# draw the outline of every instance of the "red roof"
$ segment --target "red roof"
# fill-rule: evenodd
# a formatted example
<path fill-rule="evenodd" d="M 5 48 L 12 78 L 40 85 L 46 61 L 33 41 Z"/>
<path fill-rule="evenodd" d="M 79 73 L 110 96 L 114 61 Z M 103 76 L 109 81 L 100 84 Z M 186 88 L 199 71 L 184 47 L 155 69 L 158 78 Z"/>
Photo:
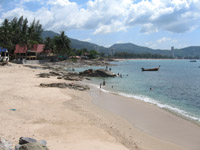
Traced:
<path fill-rule="evenodd" d="M 40 53 L 44 51 L 44 46 L 46 45 L 42 44 L 38 44 L 36 45 L 37 44 L 33 45 L 33 49 L 32 47 L 31 51 L 36 51 L 34 52 Z"/>
<path fill-rule="evenodd" d="M 14 52 L 15 54 L 18 53 L 26 53 L 27 51 L 27 46 L 21 46 L 18 44 L 17 44 Z"/>
<path fill-rule="evenodd" d="M 34 44 L 32 48 L 31 47 L 31 51 L 33 51 L 39 53 L 43 52 L 44 50 L 44 46 L 46 45 L 42 44 Z M 18 44 L 17 44 L 14 52 L 15 54 L 18 53 L 26 53 L 27 51 L 27 46 L 21 46 Z"/>

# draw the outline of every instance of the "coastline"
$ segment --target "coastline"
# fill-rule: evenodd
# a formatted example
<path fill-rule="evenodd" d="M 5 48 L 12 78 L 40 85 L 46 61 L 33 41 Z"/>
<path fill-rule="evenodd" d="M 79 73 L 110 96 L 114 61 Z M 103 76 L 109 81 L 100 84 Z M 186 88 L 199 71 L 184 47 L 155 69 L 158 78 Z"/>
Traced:
<path fill-rule="evenodd" d="M 200 136 L 200 126 L 196 123 L 188 120 L 166 110 L 158 107 L 150 103 L 147 103 L 143 101 L 132 98 L 130 98 L 115 94 L 111 93 L 108 93 L 94 87 L 93 91 L 88 91 L 93 98 L 93 102 L 99 107 L 105 110 L 120 116 L 120 117 L 124 118 L 136 128 L 149 135 L 168 142 L 183 146 L 188 149 L 192 149 L 197 150 L 200 146 L 199 142 Z"/>
<path fill-rule="evenodd" d="M 147 103 L 138 102 L 133 104 L 137 104 L 143 108 L 143 110 L 136 110 L 137 106 L 134 111 L 144 111 L 142 116 L 140 115 L 137 119 L 137 112 L 134 120 L 139 124 L 130 123 L 126 117 L 110 112 L 98 104 L 95 103 L 100 102 L 104 102 L 104 106 L 109 106 L 115 109 L 114 105 L 108 105 L 109 100 L 115 100 L 115 95 L 99 92 L 99 90 L 93 88 L 89 91 L 85 92 L 68 89 L 48 88 L 43 88 L 39 87 L 39 83 L 65 82 L 70 83 L 74 83 L 74 82 L 63 80 L 59 80 L 54 77 L 48 78 L 39 78 L 35 75 L 42 72 L 48 72 L 51 70 L 34 67 L 30 68 L 22 65 L 11 64 L 11 66 L 1 67 L 0 82 L 3 87 L 0 90 L 1 97 L 0 102 L 1 103 L 0 108 L 2 112 L 0 118 L 2 121 L 0 129 L 0 137 L 11 141 L 12 143 L 17 144 L 19 137 L 24 136 L 34 137 L 40 140 L 43 139 L 47 140 L 47 145 L 49 149 L 56 150 L 74 149 L 77 150 L 81 149 L 88 150 L 92 150 L 97 148 L 101 150 L 113 150 L 117 149 L 124 150 L 146 150 L 144 149 L 153 150 L 184 150 L 189 149 L 183 145 L 172 142 L 162 137 L 163 133 L 160 137 L 140 128 L 147 123 L 136 120 L 141 118 L 146 119 L 144 115 L 147 114 L 152 117 L 154 113 L 145 113 L 146 108 L 153 107 Z M 162 114 L 173 115 L 154 107 L 153 109 L 157 115 L 161 113 L 161 117 L 157 120 L 160 124 L 169 122 L 162 117 Z M 117 96 L 118 102 L 112 103 L 120 105 L 118 110 L 121 111 L 121 100 L 128 104 L 130 103 L 130 99 L 121 96 Z M 194 127 L 187 132 L 199 132 L 199 128 Z M 191 124 L 184 120 L 184 124 L 179 124 L 188 128 Z M 173 116 L 172 118 L 176 121 L 181 119 Z M 182 136 L 180 140 L 189 140 Z M 190 148 L 195 150 L 198 145 L 194 145 L 194 147 Z M 15 113 L 9 109 L 16 109 Z M 163 134 L 168 134 L 166 130 Z M 195 133 L 191 136 L 195 138 Z M 148 122 L 154 123 L 152 120 Z"/>
<path fill-rule="evenodd" d="M 109 91 L 104 89 L 103 88 L 99 89 L 98 85 L 92 84 L 94 83 L 89 83 L 90 85 L 91 86 L 100 90 L 103 92 L 111 94 L 116 95 L 123 97 L 128 98 L 135 100 L 142 101 L 142 102 L 147 103 L 151 105 L 155 105 L 154 106 L 166 111 L 174 115 L 183 119 L 191 122 L 199 126 L 200 126 L 200 122 L 199 118 L 193 117 L 194 116 L 190 116 L 183 110 L 179 109 L 175 107 L 169 106 L 171 105 L 162 104 L 155 100 L 148 97 L 140 96 L 131 95 L 123 93 L 118 93 L 113 91 Z"/>

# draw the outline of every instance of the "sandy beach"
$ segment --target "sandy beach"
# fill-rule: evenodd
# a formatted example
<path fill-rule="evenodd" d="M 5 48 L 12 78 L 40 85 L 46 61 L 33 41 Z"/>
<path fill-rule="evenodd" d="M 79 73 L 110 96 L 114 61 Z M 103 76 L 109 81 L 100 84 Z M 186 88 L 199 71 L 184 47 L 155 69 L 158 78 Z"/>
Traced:
<path fill-rule="evenodd" d="M 39 140 L 46 139 L 49 150 L 91 150 L 95 149 L 100 150 L 183 150 L 198 150 L 200 146 L 200 127 L 197 125 L 171 114 L 152 105 L 137 101 L 131 101 L 130 99 L 115 95 L 105 93 L 94 88 L 89 91 L 79 91 L 70 89 L 48 88 L 39 87 L 40 83 L 52 83 L 63 82 L 72 83 L 71 81 L 59 80 L 55 77 L 47 78 L 38 78 L 36 74 L 48 72 L 51 70 L 39 68 L 32 68 L 16 64 L 11 64 L 8 66 L 0 67 L 0 96 L 0 118 L 1 122 L 0 131 L 0 137 L 11 141 L 13 145 L 17 144 L 20 137 L 31 137 Z"/>

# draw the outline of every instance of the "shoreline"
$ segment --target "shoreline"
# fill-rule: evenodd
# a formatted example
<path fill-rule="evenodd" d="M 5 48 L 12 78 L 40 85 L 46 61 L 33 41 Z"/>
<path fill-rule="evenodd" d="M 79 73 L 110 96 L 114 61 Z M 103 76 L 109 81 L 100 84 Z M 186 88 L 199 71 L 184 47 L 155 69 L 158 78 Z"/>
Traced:
<path fill-rule="evenodd" d="M 117 111 L 123 111 L 121 103 L 131 104 L 130 99 L 115 95 L 105 93 L 93 88 L 89 91 L 78 91 L 70 89 L 50 88 L 43 88 L 39 87 L 40 83 L 56 83 L 60 82 L 73 83 L 85 83 L 85 81 L 67 81 L 62 79 L 58 80 L 56 77 L 44 78 L 37 77 L 36 74 L 52 71 L 51 70 L 42 68 L 41 65 L 29 67 L 23 65 L 11 64 L 12 66 L 0 67 L 1 74 L 0 75 L 0 83 L 4 88 L 0 88 L 0 93 L 2 96 L 0 100 L 1 105 L 0 106 L 1 111 L 0 118 L 2 121 L 0 129 L 0 137 L 9 140 L 13 143 L 17 144 L 19 137 L 26 136 L 35 138 L 39 140 L 46 139 L 48 148 L 54 150 L 61 150 L 70 149 L 77 150 L 81 149 L 86 150 L 92 150 L 97 148 L 100 150 L 114 150 L 118 149 L 123 150 L 170 150 L 188 150 L 184 146 L 153 135 L 137 127 L 143 127 L 147 123 L 155 123 L 151 121 L 146 122 L 136 120 L 141 118 L 146 121 L 145 114 L 152 115 L 156 112 L 160 112 L 156 108 L 154 113 L 141 113 L 138 119 L 138 115 L 136 115 L 134 119 L 135 123 L 129 122 L 127 118 L 116 113 L 105 110 L 102 106 L 108 106 L 113 110 L 117 109 L 114 105 L 118 104 Z M 141 102 L 137 102 L 142 109 L 143 112 L 148 111 L 145 109 L 153 106 Z M 168 123 L 165 119 L 161 117 L 157 120 L 161 125 L 163 120 Z M 192 135 L 194 131 L 199 132 L 199 128 L 193 128 L 191 133 Z M 118 102 L 114 101 L 109 106 L 110 100 L 116 100 L 115 97 L 117 97 Z M 94 102 L 104 102 L 101 106 L 95 104 Z M 193 150 L 197 150 L 194 145 L 191 149 Z M 15 113 L 9 109 L 16 109 Z M 184 140 L 187 138 L 181 137 L 180 140 Z M 138 108 L 135 105 L 135 112 Z M 170 115 L 163 110 L 163 113 Z M 91 96 L 91 91 L 95 97 Z M 166 130 L 163 134 L 168 134 Z M 131 113 L 130 117 L 133 117 Z M 183 127 L 185 124 L 181 124 Z M 188 127 L 186 123 L 186 129 Z M 9 92 L 9 94 L 4 94 Z M 194 133 L 194 138 L 196 133 Z M 193 140 L 198 140 L 199 138 Z"/>
<path fill-rule="evenodd" d="M 200 125 L 197 123 L 179 116 L 174 113 L 171 112 L 164 109 L 162 109 L 153 104 L 142 101 L 134 98 L 130 98 L 112 93 L 101 91 L 103 90 L 96 88 L 98 87 L 93 87 L 94 89 L 93 93 L 89 91 L 89 93 L 93 98 L 93 103 L 99 107 L 105 110 L 113 113 L 120 116 L 120 117 L 124 118 L 135 127 L 140 130 L 147 134 L 157 138 L 160 138 L 165 141 L 186 147 L 190 149 L 198 150 L 200 146 L 199 141 L 196 139 L 200 139 Z M 141 118 L 137 118 L 139 117 L 133 115 L 137 114 L 143 114 Z M 108 107 L 110 106 L 105 106 L 105 103 L 109 105 L 115 105 L 111 108 Z M 130 113 L 135 117 L 135 120 L 131 118 Z M 148 112 L 148 117 L 145 116 L 144 112 Z M 183 134 L 181 134 L 175 134 L 175 132 L 178 132 Z M 131 109 L 135 109 L 137 111 L 131 111 Z M 160 118 L 157 121 L 156 117 Z M 120 111 L 116 110 L 118 109 L 122 109 Z M 181 139 L 184 141 L 178 140 L 176 139 Z M 184 140 L 183 135 L 186 137 Z M 146 111 L 145 108 L 149 108 Z M 116 103 L 121 103 L 119 104 L 114 104 Z M 126 108 L 121 108 L 124 106 Z M 105 102 L 105 101 L 109 101 L 110 102 Z M 99 98 L 102 97 L 103 95 L 103 98 Z M 112 108 L 115 107 L 117 108 Z"/>
<path fill-rule="evenodd" d="M 119 91 L 119 93 L 111 91 L 106 90 L 102 88 L 100 89 L 99 88 L 98 85 L 92 84 L 94 83 L 88 83 L 95 88 L 96 88 L 100 90 L 103 92 L 110 94 L 121 96 L 127 98 L 135 99 L 139 101 L 141 101 L 148 104 L 154 105 L 154 106 L 166 111 L 176 116 L 191 122 L 199 126 L 200 126 L 200 119 L 189 115 L 183 110 L 171 106 L 166 104 L 162 104 L 155 100 L 145 100 L 141 97 L 136 96 L 132 95 L 124 94 L 126 93 L 120 93 Z M 148 99 L 150 98 L 146 97 L 144 98 L 148 98 Z M 88 82 L 87 80 L 86 84 Z M 184 113 L 181 113 L 182 112 Z"/>

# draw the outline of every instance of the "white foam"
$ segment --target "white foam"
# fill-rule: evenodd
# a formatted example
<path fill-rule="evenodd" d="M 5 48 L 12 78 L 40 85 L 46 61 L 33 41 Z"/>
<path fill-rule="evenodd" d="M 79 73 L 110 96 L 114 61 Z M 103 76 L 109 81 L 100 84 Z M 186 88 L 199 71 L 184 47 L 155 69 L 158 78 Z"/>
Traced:
<path fill-rule="evenodd" d="M 159 107 L 159 108 L 166 109 L 170 110 L 171 111 L 179 114 L 182 115 L 187 118 L 200 122 L 200 118 L 198 118 L 194 116 L 189 115 L 186 111 L 180 109 L 166 104 L 163 104 L 155 100 L 145 96 L 141 95 L 133 95 L 122 93 L 117 93 L 117 94 L 127 97 L 134 98 L 138 100 L 144 101 L 144 102 L 153 104 Z"/>
<path fill-rule="evenodd" d="M 189 115 L 186 111 L 180 109 L 166 104 L 163 104 L 153 99 L 143 95 L 133 95 L 120 92 L 116 93 L 118 92 L 112 92 L 99 87 L 100 86 L 98 86 L 94 84 L 90 84 L 90 85 L 99 89 L 104 92 L 114 94 L 120 95 L 125 97 L 132 98 L 143 101 L 147 103 L 153 104 L 160 108 L 169 110 L 176 113 L 181 115 L 189 119 L 193 119 L 192 120 L 200 122 L 200 118 L 193 116 Z"/>

